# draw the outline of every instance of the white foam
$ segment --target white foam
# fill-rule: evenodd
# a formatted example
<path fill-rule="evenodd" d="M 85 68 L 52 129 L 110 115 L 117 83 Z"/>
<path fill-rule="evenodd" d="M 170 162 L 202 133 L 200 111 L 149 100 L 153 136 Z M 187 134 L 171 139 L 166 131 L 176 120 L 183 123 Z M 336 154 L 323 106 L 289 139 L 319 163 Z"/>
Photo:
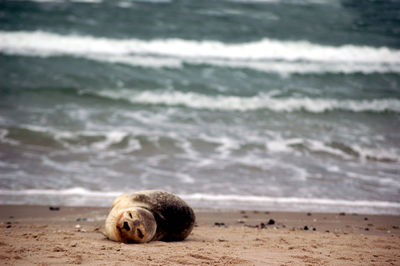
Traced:
<path fill-rule="evenodd" d="M 122 2 L 117 2 L 117 6 L 121 8 L 129 8 L 133 6 L 132 2 L 126 1 L 120 1 Z"/>
<path fill-rule="evenodd" d="M 186 93 L 177 91 L 147 91 L 138 93 L 128 90 L 123 90 L 119 91 L 102 91 L 97 94 L 114 99 L 119 99 L 128 100 L 133 103 L 152 104 L 161 104 L 171 106 L 184 106 L 197 109 L 226 110 L 229 111 L 247 111 L 263 109 L 279 112 L 290 112 L 303 110 L 309 112 L 318 113 L 335 110 L 341 110 L 355 112 L 382 112 L 387 111 L 396 112 L 400 112 L 400 100 L 396 99 L 353 100 L 343 100 L 314 98 L 277 98 L 267 94 L 260 94 L 250 97 L 228 96 L 216 95 L 218 96 L 209 96 L 201 94 L 189 92 Z"/>
<path fill-rule="evenodd" d="M 132 0 L 132 2 L 136 2 L 151 3 L 170 3 L 173 1 L 171 0 Z"/>
<path fill-rule="evenodd" d="M 275 3 L 282 2 L 282 0 L 229 0 L 233 2 L 246 3 Z"/>
<path fill-rule="evenodd" d="M 75 151 L 87 152 L 88 151 L 105 151 L 112 145 L 120 143 L 124 138 L 130 135 L 129 131 L 121 130 L 117 131 L 112 129 L 106 130 L 86 130 L 73 132 L 60 130 L 53 128 L 46 127 L 34 125 L 25 125 L 22 127 L 33 131 L 40 132 L 49 134 L 62 145 L 71 149 Z M 78 145 L 70 144 L 68 140 L 74 140 L 82 137 L 104 137 L 104 139 L 99 139 L 90 144 L 90 146 L 84 145 Z M 136 150 L 140 150 L 142 148 L 139 141 L 134 139 L 129 139 L 129 145 L 125 148 L 118 152 L 129 153 Z M 4 133 L 0 135 L 0 141 L 7 142 L 14 144 L 19 144 L 19 142 L 7 139 L 3 137 Z M 116 153 L 113 151 L 108 151 L 108 153 L 104 153 L 105 155 L 114 154 Z M 83 115 L 82 119 L 85 120 L 84 117 Z"/>
<path fill-rule="evenodd" d="M 338 156 L 344 159 L 351 159 L 357 157 L 363 160 L 394 161 L 400 161 L 400 156 L 395 148 L 384 148 L 386 149 L 379 148 L 375 148 L 363 147 L 359 145 L 353 144 L 354 145 L 347 144 L 350 149 L 356 153 L 351 155 L 342 150 L 338 148 L 332 147 L 324 143 L 317 140 L 309 140 L 304 140 L 303 144 L 307 146 L 307 148 L 313 151 L 318 152 L 324 152 Z"/>
<path fill-rule="evenodd" d="M 393 208 L 400 209 L 400 203 L 398 202 L 377 201 L 363 200 L 354 200 L 334 199 L 312 198 L 285 197 L 268 197 L 262 196 L 240 195 L 216 195 L 208 194 L 197 193 L 193 194 L 180 195 L 185 199 L 190 200 L 218 201 L 241 202 L 275 203 L 280 204 L 307 204 L 320 205 L 341 206 L 364 207 L 389 208 Z"/>
<path fill-rule="evenodd" d="M 347 172 L 343 174 L 353 179 L 362 180 L 372 184 L 384 185 L 385 187 L 396 188 L 400 188 L 400 182 L 399 182 L 395 179 L 393 179 L 389 177 L 385 177 L 373 175 L 373 176 L 358 173 L 352 172 Z M 386 174 L 383 175 L 386 176 Z"/>
<path fill-rule="evenodd" d="M 324 152 L 326 153 L 335 155 L 344 159 L 352 159 L 353 157 L 339 149 L 337 149 L 330 147 L 324 143 L 316 140 L 308 140 L 303 143 L 307 146 L 307 148 L 311 150 L 311 151 L 318 152 Z"/>
<path fill-rule="evenodd" d="M 276 3 L 280 2 L 293 3 L 304 3 L 302 4 L 308 3 L 327 4 L 331 2 L 336 2 L 333 0 L 229 0 L 233 2 L 248 3 Z"/>
<path fill-rule="evenodd" d="M 1 128 L 0 129 L 0 142 L 5 143 L 9 143 L 7 144 L 13 145 L 15 146 L 20 144 L 20 142 L 15 140 L 10 139 L 6 137 L 9 131 L 5 129 Z"/>
<path fill-rule="evenodd" d="M 63 162 L 59 163 L 52 160 L 46 156 L 41 156 L 41 163 L 43 166 L 47 166 L 57 170 L 61 172 L 67 172 L 76 174 L 80 174 L 82 171 L 82 166 L 85 166 L 83 165 L 79 165 L 79 162 L 75 162 L 69 163 L 67 164 Z"/>
<path fill-rule="evenodd" d="M 100 0 L 68 0 L 72 2 L 85 3 L 89 3 L 94 4 L 101 3 L 104 1 Z"/>
<path fill-rule="evenodd" d="M 59 3 L 72 2 L 85 3 L 96 4 L 101 3 L 104 1 L 102 0 L 15 0 L 13 1 L 22 2 L 30 2 L 47 3 Z"/>
<path fill-rule="evenodd" d="M 219 206 L 230 206 L 233 208 L 237 207 L 237 204 L 254 204 L 258 206 L 277 206 L 304 206 L 338 207 L 347 207 L 354 210 L 358 208 L 365 208 L 373 213 L 372 208 L 386 210 L 390 208 L 396 213 L 400 213 L 400 202 L 396 202 L 369 200 L 355 200 L 339 199 L 317 198 L 287 197 L 274 197 L 247 195 L 219 194 L 192 193 L 194 194 L 178 194 L 185 200 L 192 202 L 202 202 L 202 206 L 206 205 L 209 208 L 215 208 Z M 91 202 L 98 202 L 97 199 L 101 198 L 104 206 L 114 198 L 124 193 L 124 191 L 94 191 L 79 187 L 65 189 L 34 189 L 16 190 L 0 189 L 0 196 L 7 197 L 1 201 L 2 204 L 9 203 L 6 198 L 18 196 L 22 197 L 29 196 L 29 202 L 19 201 L 19 203 L 40 204 L 40 202 L 32 202 L 33 196 L 45 196 L 47 201 L 55 197 L 63 197 L 65 205 L 78 205 L 84 202 L 90 205 Z M 65 198 L 77 198 L 81 200 L 68 202 Z M 10 201 L 14 200 L 10 198 Z M 313 209 L 319 209 L 318 207 Z"/>
<path fill-rule="evenodd" d="M 220 153 L 220 158 L 228 158 L 231 154 L 232 151 L 237 149 L 240 148 L 240 144 L 237 140 L 233 140 L 232 138 L 225 136 L 220 136 L 222 137 L 213 138 L 213 140 L 221 145 L 216 148 L 216 151 Z"/>
<path fill-rule="evenodd" d="M 14 190 L 0 189 L 0 195 L 11 195 L 9 196 L 18 195 L 47 195 L 51 196 L 54 195 L 56 196 L 61 195 L 66 196 L 73 195 L 77 195 L 91 197 L 97 197 L 101 196 L 110 197 L 115 197 L 120 195 L 124 193 L 123 192 L 111 191 L 94 191 L 90 190 L 80 187 L 75 187 L 73 188 L 56 190 L 58 189 L 32 189 L 18 190 Z"/>
<path fill-rule="evenodd" d="M 287 75 L 295 73 L 303 74 L 334 73 L 345 73 L 343 74 L 360 73 L 366 74 L 375 73 L 396 73 L 400 72 L 400 64 L 386 64 L 378 62 L 373 63 L 371 62 L 367 64 L 358 62 L 333 62 L 299 61 L 301 62 L 293 61 L 261 61 L 241 60 L 201 59 L 203 60 L 195 59 L 185 59 L 185 62 L 192 64 L 207 64 L 222 67 L 250 69 L 270 73 L 277 73 Z"/>
<path fill-rule="evenodd" d="M 109 132 L 102 132 L 101 135 L 105 134 L 106 139 L 104 140 L 106 141 L 98 142 L 94 143 L 92 146 L 97 149 L 105 149 L 111 145 L 114 144 L 121 142 L 127 135 L 128 137 L 128 133 L 119 131 L 111 131 Z M 96 132 L 92 132 L 96 135 L 100 134 L 97 132 Z"/>
<path fill-rule="evenodd" d="M 293 152 L 292 145 L 301 144 L 305 146 L 309 150 L 315 152 L 321 152 L 337 156 L 343 159 L 347 160 L 356 158 L 360 158 L 362 160 L 367 160 L 388 161 L 395 162 L 400 161 L 400 156 L 398 150 L 394 148 L 389 148 L 383 149 L 363 147 L 359 145 L 349 145 L 349 147 L 355 154 L 350 154 L 338 148 L 333 147 L 323 142 L 313 139 L 283 139 L 279 137 L 275 139 L 268 141 L 266 144 L 267 149 L 274 152 Z M 328 167 L 327 170 L 331 172 L 338 172 L 337 166 L 333 167 Z"/>
<path fill-rule="evenodd" d="M 278 139 L 271 140 L 266 143 L 266 147 L 269 151 L 278 152 L 288 152 L 288 151 L 292 152 L 292 149 L 288 146 L 292 145 L 302 143 L 302 139 L 296 139 L 298 138 L 292 139 L 283 139 L 280 137 L 276 138 Z"/>
<path fill-rule="evenodd" d="M 21 167 L 20 166 L 19 164 L 9 163 L 11 162 L 0 161 L 0 167 L 3 168 L 7 168 L 17 170 Z"/>
<path fill-rule="evenodd" d="M 20 2 L 31 2 L 46 3 L 61 3 L 65 1 L 63 0 L 15 0 L 13 1 Z"/>
<path fill-rule="evenodd" d="M 151 40 L 129 39 L 111 39 L 98 37 L 74 35 L 62 35 L 40 31 L 28 32 L 24 31 L 14 32 L 0 31 L 0 53 L 12 55 L 37 56 L 45 57 L 67 55 L 102 61 L 148 67 L 181 67 L 183 63 L 196 64 L 208 64 L 240 68 L 250 68 L 262 71 L 285 73 L 308 73 L 341 72 L 346 73 L 361 72 L 365 73 L 380 72 L 400 72 L 400 51 L 383 47 L 374 47 L 347 45 L 334 47 L 310 43 L 306 41 L 281 41 L 265 38 L 259 41 L 244 43 L 229 44 L 211 40 L 197 41 L 178 39 L 159 39 Z"/>
<path fill-rule="evenodd" d="M 241 3 L 247 4 L 245 3 L 254 4 L 267 4 L 282 3 L 286 4 L 303 5 L 317 4 L 322 5 L 329 5 L 334 6 L 341 7 L 341 3 L 340 0 L 226 0 L 228 1 Z"/>
<path fill-rule="evenodd" d="M 174 173 L 175 176 L 182 182 L 187 184 L 191 184 L 195 183 L 195 179 L 191 176 L 189 174 L 183 173 Z"/>
<path fill-rule="evenodd" d="M 165 67 L 170 68 L 181 68 L 183 64 L 183 60 L 175 58 L 169 58 L 163 57 L 163 58 L 151 56 L 138 56 L 126 55 L 122 56 L 116 55 L 112 56 L 96 55 L 87 55 L 87 58 L 98 61 L 103 62 L 116 63 L 129 65 L 134 66 L 138 66 L 150 68 L 161 68 Z"/>
<path fill-rule="evenodd" d="M 359 154 L 362 159 L 367 159 L 385 161 L 383 160 L 394 161 L 400 161 L 400 155 L 396 149 L 392 148 L 388 148 L 384 149 L 376 148 L 362 147 L 359 145 L 352 145 L 351 148 Z"/>

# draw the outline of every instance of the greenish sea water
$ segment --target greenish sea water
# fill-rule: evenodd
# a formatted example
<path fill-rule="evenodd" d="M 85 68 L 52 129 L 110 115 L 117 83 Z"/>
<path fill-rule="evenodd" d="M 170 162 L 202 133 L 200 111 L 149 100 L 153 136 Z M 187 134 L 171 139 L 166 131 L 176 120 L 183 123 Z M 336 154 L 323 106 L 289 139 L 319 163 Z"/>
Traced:
<path fill-rule="evenodd" d="M 164 189 L 177 193 L 197 208 L 234 208 L 278 210 L 340 211 L 400 214 L 400 5 L 398 1 L 282 0 L 152 0 L 146 1 L 112 0 L 60 0 L 8 1 L 0 0 L 0 204 L 109 205 L 114 197 L 121 193 L 145 189 Z"/>

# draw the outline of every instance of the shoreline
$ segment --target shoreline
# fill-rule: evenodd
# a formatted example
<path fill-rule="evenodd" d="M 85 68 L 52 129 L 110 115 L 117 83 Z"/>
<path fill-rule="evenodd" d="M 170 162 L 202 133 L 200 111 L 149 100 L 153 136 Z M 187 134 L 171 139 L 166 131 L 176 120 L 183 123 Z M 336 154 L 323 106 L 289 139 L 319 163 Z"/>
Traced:
<path fill-rule="evenodd" d="M 110 263 L 142 265 L 158 265 L 162 264 L 179 265 L 263 265 L 267 264 L 280 265 L 395 265 L 400 263 L 400 215 L 383 215 L 332 213 L 276 212 L 250 210 L 221 210 L 195 209 L 196 217 L 196 225 L 192 233 L 185 241 L 168 243 L 157 241 L 144 244 L 128 245 L 107 240 L 101 232 L 104 227 L 104 221 L 110 208 L 98 207 L 56 207 L 21 205 L 0 205 L 0 230 L 3 237 L 0 241 L 0 258 L 6 265 L 31 264 L 88 264 L 105 265 Z"/>

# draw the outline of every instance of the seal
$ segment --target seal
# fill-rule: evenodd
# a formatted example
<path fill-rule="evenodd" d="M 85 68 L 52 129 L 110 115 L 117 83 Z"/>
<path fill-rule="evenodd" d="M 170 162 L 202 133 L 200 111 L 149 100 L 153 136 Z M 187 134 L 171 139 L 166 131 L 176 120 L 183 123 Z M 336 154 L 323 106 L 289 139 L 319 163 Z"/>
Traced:
<path fill-rule="evenodd" d="M 132 194 L 124 194 L 116 198 L 113 203 L 108 216 L 105 222 L 106 236 L 111 240 L 126 243 L 143 243 L 153 241 L 180 241 L 185 239 L 192 231 L 195 221 L 195 215 L 193 210 L 187 203 L 177 196 L 171 193 L 160 190 L 146 190 L 136 192 Z"/>

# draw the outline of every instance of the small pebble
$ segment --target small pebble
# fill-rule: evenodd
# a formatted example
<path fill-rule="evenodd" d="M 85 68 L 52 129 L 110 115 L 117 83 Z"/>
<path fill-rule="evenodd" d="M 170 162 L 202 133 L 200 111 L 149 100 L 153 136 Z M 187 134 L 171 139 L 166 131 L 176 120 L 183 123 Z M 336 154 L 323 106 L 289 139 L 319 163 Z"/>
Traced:
<path fill-rule="evenodd" d="M 366 231 L 367 231 L 371 230 L 368 228 L 363 229 Z"/>
<path fill-rule="evenodd" d="M 340 216 L 343 216 L 347 215 L 343 212 L 339 213 Z"/>
<path fill-rule="evenodd" d="M 307 214 L 307 216 L 311 216 L 312 215 L 309 211 Z"/>
<path fill-rule="evenodd" d="M 369 219 L 366 217 L 363 219 L 366 221 Z"/>
<path fill-rule="evenodd" d="M 222 222 L 215 222 L 214 225 L 217 226 L 223 226 L 226 225 Z"/>
<path fill-rule="evenodd" d="M 308 226 L 304 226 L 303 230 L 304 229 L 305 230 L 309 230 Z"/>
<path fill-rule="evenodd" d="M 61 208 L 57 207 L 50 206 L 49 209 L 51 211 L 59 211 L 60 209 Z"/>
<path fill-rule="evenodd" d="M 271 219 L 268 221 L 268 225 L 272 225 L 276 223 L 275 222 L 273 219 Z"/>

